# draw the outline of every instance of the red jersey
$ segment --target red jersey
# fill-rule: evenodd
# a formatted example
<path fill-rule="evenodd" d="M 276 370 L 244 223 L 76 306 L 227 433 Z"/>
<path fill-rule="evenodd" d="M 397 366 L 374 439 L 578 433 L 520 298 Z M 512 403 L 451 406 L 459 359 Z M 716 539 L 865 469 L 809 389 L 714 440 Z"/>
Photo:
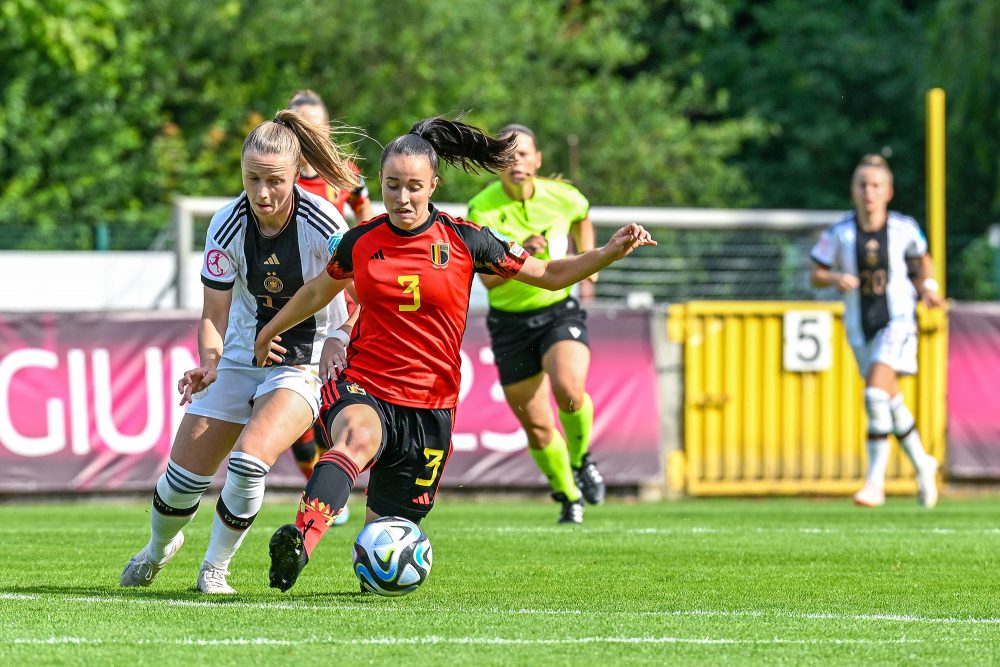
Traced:
<path fill-rule="evenodd" d="M 401 406 L 437 409 L 456 407 L 460 383 L 460 348 L 466 325 L 471 284 L 476 271 L 511 278 L 518 273 L 529 255 L 519 246 L 487 228 L 441 213 L 431 205 L 427 222 L 409 231 L 392 226 L 386 213 L 344 233 L 334 249 L 326 271 L 336 280 L 353 278 L 362 310 L 348 349 L 344 378 L 369 390 L 376 397 Z"/>
<path fill-rule="evenodd" d="M 349 204 L 357 217 L 363 205 L 368 202 L 370 198 L 368 189 L 359 169 L 352 161 L 347 164 L 351 171 L 357 175 L 361 184 L 353 190 L 341 189 L 339 190 L 328 183 L 319 175 L 310 178 L 300 177 L 297 184 L 304 189 L 328 200 L 337 208 L 341 215 L 345 215 L 345 206 Z"/>

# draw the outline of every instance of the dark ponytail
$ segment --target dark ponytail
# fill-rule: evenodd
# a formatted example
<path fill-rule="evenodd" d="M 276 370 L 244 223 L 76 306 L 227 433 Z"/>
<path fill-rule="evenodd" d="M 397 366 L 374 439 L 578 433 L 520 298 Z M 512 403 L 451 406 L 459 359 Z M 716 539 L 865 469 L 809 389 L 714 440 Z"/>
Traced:
<path fill-rule="evenodd" d="M 475 175 L 480 169 L 495 173 L 508 167 L 513 161 L 516 136 L 494 138 L 481 129 L 459 121 L 438 116 L 419 121 L 412 126 L 409 133 L 398 137 L 388 144 L 383 153 L 380 167 L 392 155 L 424 156 L 430 162 L 434 175 L 439 175 L 439 159 Z"/>

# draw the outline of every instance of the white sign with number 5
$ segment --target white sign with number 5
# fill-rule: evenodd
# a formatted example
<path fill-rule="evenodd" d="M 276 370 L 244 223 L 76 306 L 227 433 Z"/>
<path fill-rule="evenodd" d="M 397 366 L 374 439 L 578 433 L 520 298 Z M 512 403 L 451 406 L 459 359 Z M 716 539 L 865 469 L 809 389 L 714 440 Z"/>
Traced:
<path fill-rule="evenodd" d="M 784 314 L 783 327 L 783 367 L 785 371 L 800 372 L 813 372 L 827 370 L 832 366 L 832 314 L 827 311 L 788 311 Z"/>

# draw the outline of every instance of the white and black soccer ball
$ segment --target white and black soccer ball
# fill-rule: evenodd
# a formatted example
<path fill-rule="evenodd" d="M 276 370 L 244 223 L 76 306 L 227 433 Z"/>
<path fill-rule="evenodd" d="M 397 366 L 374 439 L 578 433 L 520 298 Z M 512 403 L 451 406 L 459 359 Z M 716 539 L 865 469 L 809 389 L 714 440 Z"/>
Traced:
<path fill-rule="evenodd" d="M 390 516 L 381 518 L 364 526 L 355 540 L 353 558 L 354 570 L 363 590 L 385 596 L 401 596 L 412 592 L 427 579 L 431 568 L 432 556 L 431 545 L 427 536 L 417 525 L 401 517 Z"/>

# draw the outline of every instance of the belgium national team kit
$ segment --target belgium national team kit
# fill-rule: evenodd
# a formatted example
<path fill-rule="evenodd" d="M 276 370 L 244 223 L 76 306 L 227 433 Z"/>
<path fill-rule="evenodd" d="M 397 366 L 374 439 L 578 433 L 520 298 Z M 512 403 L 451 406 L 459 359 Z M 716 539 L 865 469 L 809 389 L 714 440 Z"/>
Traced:
<path fill-rule="evenodd" d="M 409 231 L 393 226 L 385 213 L 345 233 L 336 246 L 326 272 L 336 280 L 353 278 L 362 310 L 349 347 L 346 367 L 340 380 L 324 386 L 322 416 L 327 426 L 345 406 L 361 402 L 371 406 L 382 421 L 383 440 L 372 465 L 368 491 L 368 505 L 377 515 L 396 515 L 419 521 L 432 507 L 443 468 L 451 452 L 451 434 L 460 381 L 460 348 L 465 329 L 473 273 L 488 273 L 510 278 L 517 274 L 528 256 L 523 249 L 487 229 L 443 213 L 431 206 L 428 221 Z"/>

